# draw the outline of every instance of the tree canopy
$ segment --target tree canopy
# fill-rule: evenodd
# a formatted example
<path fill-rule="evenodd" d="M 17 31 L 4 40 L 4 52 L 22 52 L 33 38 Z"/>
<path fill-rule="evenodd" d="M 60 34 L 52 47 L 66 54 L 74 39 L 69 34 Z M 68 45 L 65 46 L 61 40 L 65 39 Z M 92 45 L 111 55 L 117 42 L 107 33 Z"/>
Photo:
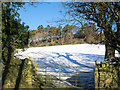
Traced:
<path fill-rule="evenodd" d="M 65 3 L 65 6 L 67 11 L 70 15 L 74 17 L 78 17 L 78 21 L 81 18 L 83 18 L 87 20 L 92 21 L 96 23 L 98 27 L 102 28 L 104 32 L 106 42 L 106 46 L 110 48 L 109 49 L 105 48 L 108 49 L 105 51 L 110 50 L 109 52 L 111 51 L 111 54 L 115 54 L 112 51 L 117 50 L 119 53 L 120 51 L 120 33 L 119 35 L 120 29 L 120 3 L 118 2 L 67 2 L 69 3 Z M 113 24 L 116 23 L 117 29 L 118 30 L 113 31 Z"/>
<path fill-rule="evenodd" d="M 20 20 L 18 11 L 20 7 L 21 8 L 25 3 L 19 2 L 20 3 L 16 2 L 4 2 L 6 3 L 2 3 L 2 63 L 4 64 L 5 68 L 2 75 L 3 76 L 2 79 L 2 85 L 4 85 L 6 78 L 7 75 L 9 71 L 10 63 L 12 61 L 14 54 L 14 50 L 17 48 L 24 48 L 24 46 L 26 46 L 28 44 L 29 34 L 28 30 L 29 26 L 25 26 L 25 23 L 22 23 L 21 25 L 21 18 Z"/>

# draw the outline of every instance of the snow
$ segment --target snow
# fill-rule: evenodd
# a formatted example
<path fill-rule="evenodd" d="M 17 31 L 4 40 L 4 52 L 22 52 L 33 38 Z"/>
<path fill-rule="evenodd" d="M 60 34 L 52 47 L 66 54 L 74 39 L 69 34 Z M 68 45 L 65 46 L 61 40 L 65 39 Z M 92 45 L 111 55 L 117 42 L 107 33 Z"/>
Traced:
<path fill-rule="evenodd" d="M 45 71 L 45 67 L 41 67 L 44 66 L 54 66 L 52 67 L 47 67 L 47 71 L 59 71 L 60 68 L 57 66 L 64 66 L 66 67 L 61 67 L 61 71 L 73 71 L 77 70 L 78 72 L 82 71 L 89 72 L 94 70 L 95 63 L 96 59 L 98 63 L 103 60 L 104 60 L 105 50 L 105 45 L 99 44 L 78 44 L 74 45 L 62 45 L 56 46 L 40 47 L 36 47 L 26 48 L 25 52 L 20 49 L 17 49 L 18 53 L 15 54 L 17 57 L 23 59 L 23 58 L 27 58 L 31 57 L 31 60 L 38 63 L 38 71 Z M 62 79 L 66 79 L 70 77 L 68 76 L 72 76 L 75 74 L 71 73 L 62 73 L 62 76 L 67 76 L 62 78 Z M 47 72 L 47 74 L 57 75 L 55 76 L 59 77 L 59 72 Z M 118 56 L 118 52 L 116 50 L 116 56 Z M 45 72 L 40 72 L 43 73 Z M 80 67 L 81 66 L 83 67 Z M 89 66 L 91 67 L 88 67 Z M 76 67 L 78 68 L 75 68 Z"/>

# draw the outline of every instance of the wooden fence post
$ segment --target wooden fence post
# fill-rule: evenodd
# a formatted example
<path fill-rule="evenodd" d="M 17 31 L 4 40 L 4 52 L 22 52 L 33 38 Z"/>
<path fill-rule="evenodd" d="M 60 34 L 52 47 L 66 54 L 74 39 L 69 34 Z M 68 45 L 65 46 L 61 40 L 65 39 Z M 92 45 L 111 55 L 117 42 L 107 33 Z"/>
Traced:
<path fill-rule="evenodd" d="M 35 74 L 37 74 L 37 63 L 36 61 L 35 70 Z"/>
<path fill-rule="evenodd" d="M 61 80 L 61 66 L 59 66 L 59 80 Z"/>
<path fill-rule="evenodd" d="M 61 80 L 61 66 L 59 66 L 59 80 Z M 59 83 L 60 85 L 60 82 Z"/>
<path fill-rule="evenodd" d="M 46 65 L 45 72 L 45 83 L 47 86 L 47 67 Z"/>
<path fill-rule="evenodd" d="M 99 84 L 98 78 L 99 80 L 98 68 L 97 61 L 95 61 L 95 70 L 94 68 L 95 72 L 94 70 L 95 74 L 95 88 L 98 88 L 98 82 Z"/>
<path fill-rule="evenodd" d="M 77 68 L 76 66 L 75 76 L 76 74 L 75 79 L 75 85 L 77 88 Z"/>

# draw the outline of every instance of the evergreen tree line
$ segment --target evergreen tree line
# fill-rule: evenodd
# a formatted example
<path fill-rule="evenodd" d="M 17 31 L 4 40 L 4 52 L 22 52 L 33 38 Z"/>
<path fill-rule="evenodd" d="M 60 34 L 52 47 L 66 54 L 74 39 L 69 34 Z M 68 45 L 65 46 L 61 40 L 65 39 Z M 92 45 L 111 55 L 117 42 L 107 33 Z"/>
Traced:
<path fill-rule="evenodd" d="M 97 30 L 96 25 L 95 27 L 95 23 L 86 23 L 82 26 L 84 27 L 72 26 L 74 25 L 67 25 L 69 24 L 65 25 L 62 29 L 62 26 L 56 27 L 50 27 L 48 24 L 45 28 L 41 25 L 38 26 L 38 30 L 34 30 L 30 31 L 31 35 L 31 46 L 38 46 L 43 45 L 43 44 L 48 46 L 49 45 L 57 45 L 55 44 L 59 45 L 68 44 L 85 43 L 98 43 L 104 39 L 103 34 L 100 34 Z"/>

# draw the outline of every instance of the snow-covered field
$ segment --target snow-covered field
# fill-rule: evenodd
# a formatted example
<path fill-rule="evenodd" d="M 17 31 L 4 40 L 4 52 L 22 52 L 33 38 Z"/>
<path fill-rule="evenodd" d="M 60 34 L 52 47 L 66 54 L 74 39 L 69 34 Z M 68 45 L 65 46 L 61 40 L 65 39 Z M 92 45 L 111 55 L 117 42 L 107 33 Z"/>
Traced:
<path fill-rule="evenodd" d="M 31 61 L 32 59 L 33 61 L 38 63 L 38 71 L 40 70 L 44 71 L 45 69 L 46 68 L 40 66 L 56 66 L 56 67 L 50 68 L 52 67 L 48 67 L 47 70 L 58 71 L 59 71 L 59 67 L 57 67 L 58 66 L 63 66 L 72 67 L 70 68 L 66 68 L 64 67 L 60 69 L 63 71 L 72 71 L 76 70 L 76 68 L 73 67 L 80 66 L 84 66 L 80 68 L 77 68 L 77 72 L 78 71 L 83 71 L 87 72 L 89 71 L 93 71 L 94 69 L 90 67 L 89 69 L 87 66 L 95 66 L 95 61 L 99 62 L 103 60 L 104 60 L 105 49 L 105 45 L 95 44 L 77 44 L 75 45 L 64 45 L 56 46 L 40 47 L 35 47 L 27 48 L 24 52 L 20 49 L 16 49 L 18 50 L 18 53 L 14 54 L 19 58 L 27 58 L 31 57 Z M 51 72 L 47 73 L 50 74 L 54 75 L 59 76 L 59 73 L 57 72 Z M 68 76 L 68 73 L 61 73 L 63 74 L 61 75 Z M 70 77 L 64 77 L 61 79 L 66 79 Z M 116 52 L 116 57 L 118 54 L 118 52 Z M 73 75 L 75 74 L 70 74 Z"/>

